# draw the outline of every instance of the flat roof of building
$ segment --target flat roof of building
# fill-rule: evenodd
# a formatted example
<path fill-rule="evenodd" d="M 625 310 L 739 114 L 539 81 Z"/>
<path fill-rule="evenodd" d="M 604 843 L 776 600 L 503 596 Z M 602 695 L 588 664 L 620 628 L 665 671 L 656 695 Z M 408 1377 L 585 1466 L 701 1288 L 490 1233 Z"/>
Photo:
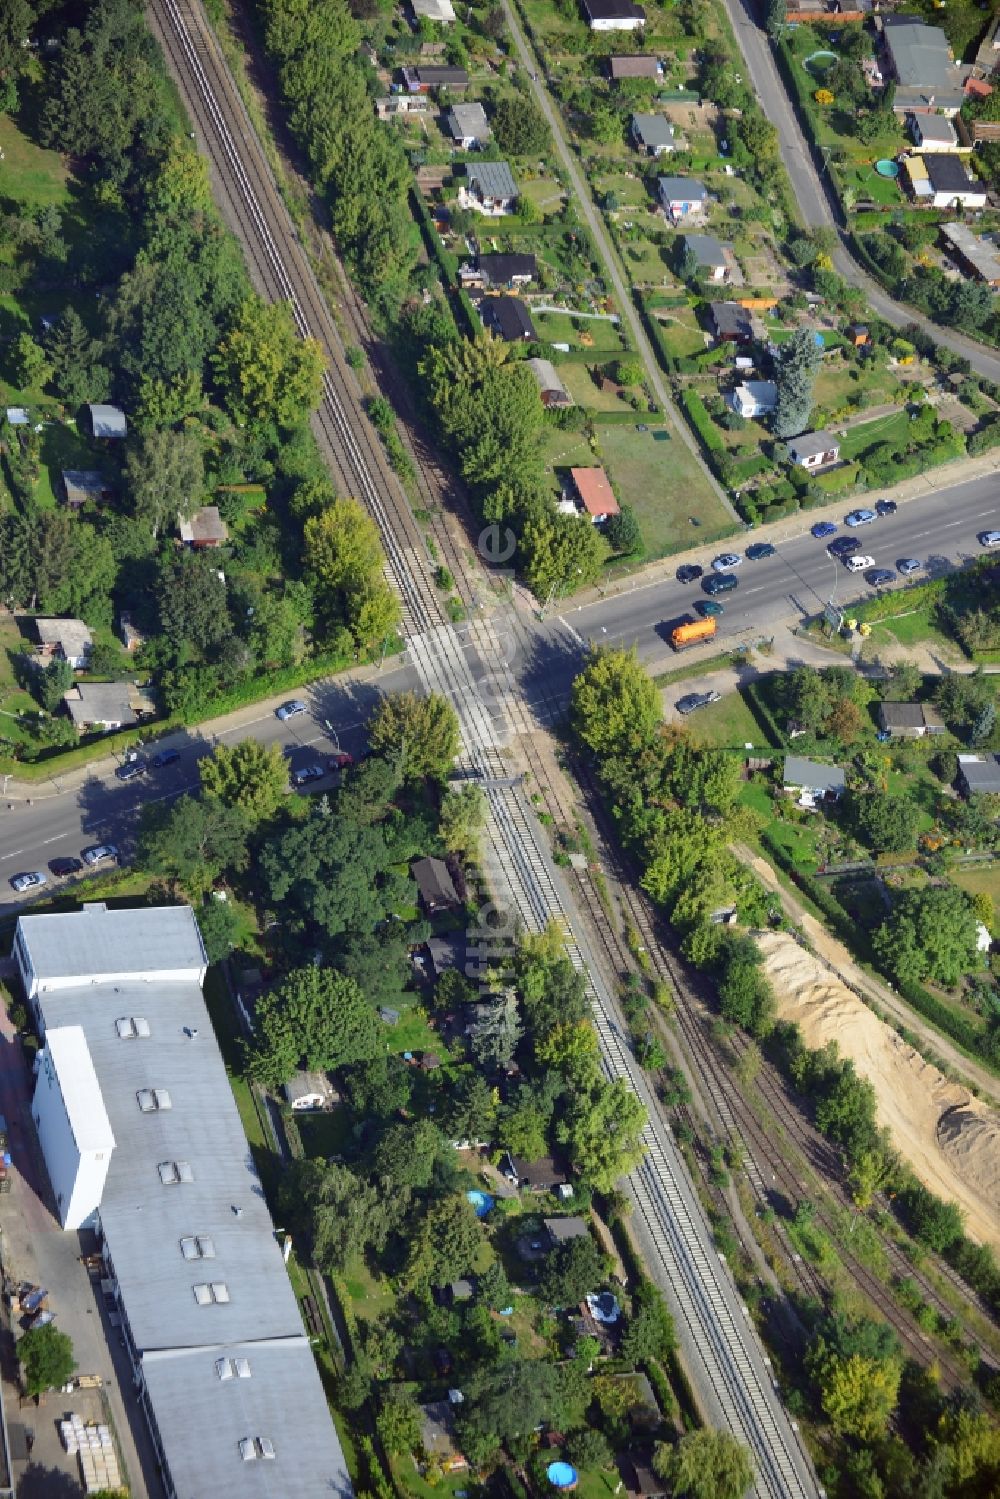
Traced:
<path fill-rule="evenodd" d="M 952 222 L 941 225 L 942 234 L 948 242 L 972 267 L 981 276 L 987 281 L 994 282 L 1000 281 L 1000 254 L 996 245 L 991 241 L 976 235 L 967 225 L 957 222 Z"/>
<path fill-rule="evenodd" d="M 77 912 L 22 915 L 17 924 L 38 983 L 75 977 L 82 982 L 107 975 L 126 974 L 160 976 L 180 971 L 203 970 L 208 963 L 193 911 L 187 906 L 109 909 L 99 902 L 87 904 Z"/>
<path fill-rule="evenodd" d="M 194 956 L 194 916 L 188 907 L 142 912 L 150 926 L 127 941 L 118 930 L 118 966 L 136 976 L 102 983 L 81 973 L 81 983 L 39 993 L 38 1004 L 46 1033 L 68 1026 L 82 1029 L 117 1148 L 113 1151 L 99 1211 L 106 1254 L 118 1285 L 122 1314 L 146 1383 L 153 1415 L 175 1492 L 180 1496 L 239 1493 L 242 1499 L 269 1499 L 276 1493 L 319 1499 L 351 1494 L 350 1480 L 200 986 L 196 980 L 141 977 L 152 943 L 165 970 L 178 970 Z M 87 912 L 94 925 L 114 930 L 117 911 Z M 21 920 L 66 923 L 70 933 L 77 917 L 72 914 Z M 162 951 L 174 935 L 182 948 L 172 963 Z"/>
<path fill-rule="evenodd" d="M 93 1151 L 111 1152 L 116 1144 L 83 1028 L 77 1024 L 46 1029 L 45 1043 L 66 1109 L 74 1139 L 80 1152 Z"/>

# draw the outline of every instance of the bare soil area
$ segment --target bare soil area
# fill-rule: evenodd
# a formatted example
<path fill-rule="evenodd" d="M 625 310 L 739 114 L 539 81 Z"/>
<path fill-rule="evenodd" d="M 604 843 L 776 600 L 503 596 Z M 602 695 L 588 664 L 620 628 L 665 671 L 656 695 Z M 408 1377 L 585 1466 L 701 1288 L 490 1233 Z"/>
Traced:
<path fill-rule="evenodd" d="M 887 1127 L 902 1158 L 929 1189 L 962 1207 L 969 1236 L 1000 1251 L 1000 1116 L 960 1085 L 950 1081 L 880 1019 L 824 965 L 785 933 L 766 933 L 759 938 L 765 969 L 775 991 L 778 1017 L 797 1024 L 808 1047 L 818 1049 L 835 1040 L 840 1051 L 875 1088 L 879 1123 Z"/>

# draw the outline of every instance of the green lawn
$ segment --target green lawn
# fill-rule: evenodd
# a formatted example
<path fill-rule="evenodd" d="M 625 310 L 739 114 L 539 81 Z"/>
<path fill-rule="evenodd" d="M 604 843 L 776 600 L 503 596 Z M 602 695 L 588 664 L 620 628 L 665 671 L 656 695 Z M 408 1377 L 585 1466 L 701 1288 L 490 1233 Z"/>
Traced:
<path fill-rule="evenodd" d="M 931 605 L 873 624 L 870 639 L 878 646 L 898 644 L 910 648 L 922 645 L 930 646 L 947 657 L 961 660 L 961 653 L 954 640 L 942 632 L 936 622 L 936 609 Z M 904 592 L 899 599 L 900 610 L 906 609 L 906 596 Z"/>
<path fill-rule="evenodd" d="M 567 362 L 559 367 L 558 374 L 577 405 L 595 412 L 618 412 L 629 408 L 614 390 L 604 391 L 595 382 L 591 375 L 589 366 L 582 362 Z"/>
<path fill-rule="evenodd" d="M 876 444 L 884 443 L 903 445 L 909 441 L 910 419 L 906 411 L 897 411 L 868 422 L 861 423 L 848 429 L 841 441 L 841 460 L 854 459 Z"/>
<path fill-rule="evenodd" d="M 857 199 L 868 200 L 881 205 L 892 207 L 902 204 L 905 200 L 897 179 L 886 178 L 877 173 L 870 162 L 856 165 L 841 164 L 836 168 L 843 184 L 854 193 Z M 895 150 L 899 149 L 898 142 Z"/>
<path fill-rule="evenodd" d="M 543 431 L 541 452 L 544 465 L 550 469 L 558 469 L 593 466 L 599 464 L 601 460 L 597 453 L 592 449 L 584 433 L 554 428 Z"/>
<path fill-rule="evenodd" d="M 583 348 L 592 349 L 596 352 L 619 352 L 623 347 L 623 341 L 616 325 L 603 318 L 578 319 L 576 326 L 570 314 L 532 312 L 532 318 L 541 341 L 568 343 L 571 348 Z"/>
<path fill-rule="evenodd" d="M 1000 860 L 991 863 L 962 868 L 951 869 L 949 876 L 952 882 L 973 895 L 983 893 L 988 894 L 994 901 L 996 908 L 1000 913 Z"/>
<path fill-rule="evenodd" d="M 652 431 L 639 434 L 631 424 L 600 429 L 601 452 L 622 500 L 634 507 L 642 532 L 648 558 L 666 555 L 690 544 L 695 532 L 689 520 L 693 515 L 701 521 L 696 538 L 706 544 L 732 532 L 735 526 L 685 443 L 673 429 L 666 441 L 656 441 Z"/>
<path fill-rule="evenodd" d="M 35 491 L 37 503 L 44 509 L 57 506 L 61 472 L 65 469 L 97 469 L 109 474 L 113 472 L 94 448 L 77 430 L 76 426 L 68 423 L 51 422 L 46 425 L 41 437 L 41 470 Z"/>
<path fill-rule="evenodd" d="M 309 1157 L 326 1159 L 343 1153 L 350 1137 L 350 1124 L 349 1111 L 342 1106 L 327 1112 L 303 1113 L 295 1118 L 305 1154 Z"/>
<path fill-rule="evenodd" d="M 60 153 L 36 146 L 23 135 L 9 116 L 0 114 L 0 148 L 3 152 L 3 164 L 0 170 L 0 194 L 31 208 L 62 205 L 69 199 L 68 172 Z"/>
<path fill-rule="evenodd" d="M 704 334 L 697 324 L 693 309 L 673 309 L 655 314 L 661 330 L 664 344 L 670 353 L 676 357 L 686 357 L 702 352 L 706 347 Z"/>
<path fill-rule="evenodd" d="M 691 738 L 702 746 L 732 749 L 742 751 L 746 744 L 752 744 L 756 750 L 766 751 L 769 747 L 762 732 L 740 693 L 736 691 L 725 694 L 721 701 L 699 710 L 690 721 Z"/>

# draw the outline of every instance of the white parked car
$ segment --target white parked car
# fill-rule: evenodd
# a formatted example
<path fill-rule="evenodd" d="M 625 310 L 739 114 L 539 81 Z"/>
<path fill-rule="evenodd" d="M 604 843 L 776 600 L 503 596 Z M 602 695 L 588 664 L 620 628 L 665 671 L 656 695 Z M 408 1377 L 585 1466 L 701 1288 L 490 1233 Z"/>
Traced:
<path fill-rule="evenodd" d="M 864 554 L 856 554 L 845 559 L 845 564 L 848 570 L 854 573 L 860 573 L 874 566 L 874 557 Z"/>

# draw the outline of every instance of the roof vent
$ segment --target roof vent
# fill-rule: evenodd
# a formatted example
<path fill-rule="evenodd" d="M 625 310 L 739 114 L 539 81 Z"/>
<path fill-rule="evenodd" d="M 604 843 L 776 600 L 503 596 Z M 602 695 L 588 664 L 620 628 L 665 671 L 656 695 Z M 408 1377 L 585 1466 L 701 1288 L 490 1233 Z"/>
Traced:
<path fill-rule="evenodd" d="M 218 1378 L 224 1382 L 237 1378 L 242 1379 L 247 1379 L 251 1377 L 251 1369 L 249 1360 L 245 1357 L 229 1358 L 216 1359 L 215 1367 Z"/>

